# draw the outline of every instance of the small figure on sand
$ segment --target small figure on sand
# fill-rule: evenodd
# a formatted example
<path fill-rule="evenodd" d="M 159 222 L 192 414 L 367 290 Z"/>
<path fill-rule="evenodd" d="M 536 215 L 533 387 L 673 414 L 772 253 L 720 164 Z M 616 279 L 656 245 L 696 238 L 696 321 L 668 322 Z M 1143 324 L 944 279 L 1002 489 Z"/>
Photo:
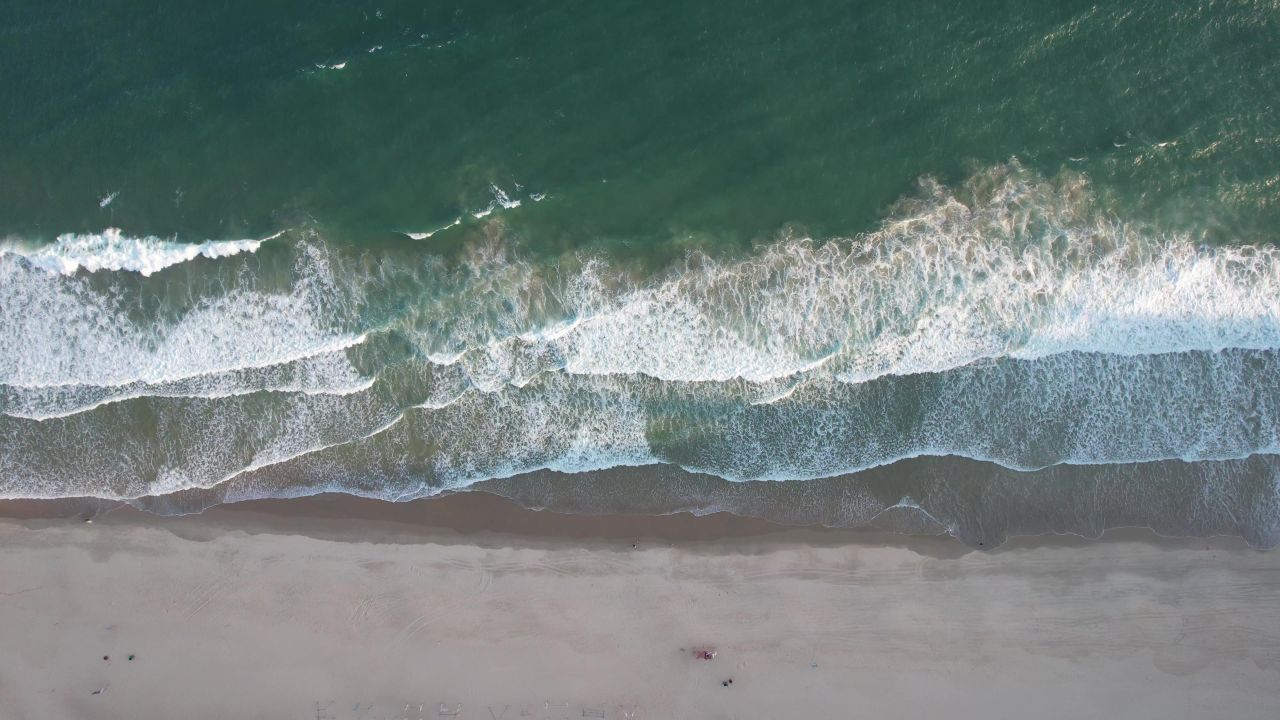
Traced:
<path fill-rule="evenodd" d="M 693 650 L 693 652 L 695 658 L 703 660 L 710 660 L 715 658 L 716 654 L 716 650 L 713 648 L 697 648 Z"/>

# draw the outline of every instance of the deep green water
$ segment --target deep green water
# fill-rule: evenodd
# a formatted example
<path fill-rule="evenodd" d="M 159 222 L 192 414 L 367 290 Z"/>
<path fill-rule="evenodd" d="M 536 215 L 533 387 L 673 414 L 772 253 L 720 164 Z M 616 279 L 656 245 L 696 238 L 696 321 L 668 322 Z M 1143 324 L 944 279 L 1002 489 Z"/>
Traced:
<path fill-rule="evenodd" d="M 1117 518 L 1189 532 L 1241 532 L 1261 546 L 1280 541 L 1276 459 L 1280 432 L 1280 5 L 1275 2 L 461 2 L 226 2 L 157 4 L 53 1 L 0 7 L 0 445 L 0 496 L 150 497 L 170 511 L 244 497 L 344 490 L 397 500 L 531 472 L 580 472 L 573 509 L 786 508 L 795 499 L 749 494 L 759 479 L 848 505 L 850 488 L 863 487 L 858 511 L 792 518 L 858 524 L 895 505 L 967 539 L 1046 528 L 1094 530 Z M 537 479 L 493 481 L 531 505 L 564 495 Z M 1073 487 L 1096 500 L 1103 484 L 1114 504 L 1071 505 Z M 1021 480 L 1038 495 L 1010 499 Z M 614 465 L 652 468 L 609 476 Z"/>
<path fill-rule="evenodd" d="M 645 2 L 424 3 L 10 3 L 0 45 L 2 230 L 42 238 L 118 225 L 133 234 L 197 239 L 252 236 L 309 219 L 359 238 L 440 225 L 490 202 L 490 184 L 545 193 L 554 199 L 506 218 L 533 246 L 578 247 L 607 241 L 656 246 L 692 234 L 740 244 L 798 222 L 820 237 L 864 231 L 925 173 L 950 183 L 1013 157 L 1047 176 L 1066 168 L 1085 172 L 1129 213 L 1178 225 L 1220 229 L 1222 241 L 1267 241 L 1278 217 L 1276 175 L 1280 162 L 1280 10 L 1271 2 L 778 2 Z M 97 201 L 113 191 L 121 195 L 104 210 Z"/>

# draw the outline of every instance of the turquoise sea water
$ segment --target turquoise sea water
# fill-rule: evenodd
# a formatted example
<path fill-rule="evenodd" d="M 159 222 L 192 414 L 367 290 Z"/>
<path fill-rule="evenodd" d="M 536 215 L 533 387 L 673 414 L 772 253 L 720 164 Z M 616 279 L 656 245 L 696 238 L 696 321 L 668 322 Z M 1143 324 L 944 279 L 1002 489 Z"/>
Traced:
<path fill-rule="evenodd" d="M 812 2 L 646 3 L 598 3 L 11 3 L 0 16 L 0 497 L 119 497 L 170 512 L 241 498 L 341 491 L 397 500 L 480 486 L 535 504 L 589 512 L 729 509 L 799 522 L 891 525 L 987 543 L 1010 533 L 1146 524 L 1168 532 L 1238 532 L 1259 546 L 1280 543 L 1280 247 L 1280 6 L 1272 2 Z"/>

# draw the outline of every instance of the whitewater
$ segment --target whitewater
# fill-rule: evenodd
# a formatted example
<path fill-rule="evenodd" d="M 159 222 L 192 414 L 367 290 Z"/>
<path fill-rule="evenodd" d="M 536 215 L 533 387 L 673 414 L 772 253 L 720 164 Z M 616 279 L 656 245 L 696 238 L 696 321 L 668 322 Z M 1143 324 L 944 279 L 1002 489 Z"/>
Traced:
<path fill-rule="evenodd" d="M 240 497 L 287 496 L 334 490 L 402 500 L 541 470 L 577 473 L 664 464 L 737 482 L 813 480 L 861 472 L 914 458 L 955 455 L 1025 472 L 1067 465 L 1098 466 L 1169 461 L 1224 462 L 1280 452 L 1280 255 L 1271 246 L 1214 244 L 1119 218 L 1103 206 L 1083 174 L 1040 177 L 1013 162 L 984 170 L 954 189 L 927 178 L 871 233 L 818 240 L 792 230 L 741 254 L 695 251 L 662 270 L 642 270 L 602 251 L 540 258 L 499 233 L 501 222 L 452 257 L 413 247 L 380 255 L 339 250 L 319 227 L 294 228 L 260 240 L 161 240 L 108 230 L 96 235 L 62 235 L 49 244 L 9 241 L 0 261 L 0 497 L 134 499 L 236 485 Z"/>

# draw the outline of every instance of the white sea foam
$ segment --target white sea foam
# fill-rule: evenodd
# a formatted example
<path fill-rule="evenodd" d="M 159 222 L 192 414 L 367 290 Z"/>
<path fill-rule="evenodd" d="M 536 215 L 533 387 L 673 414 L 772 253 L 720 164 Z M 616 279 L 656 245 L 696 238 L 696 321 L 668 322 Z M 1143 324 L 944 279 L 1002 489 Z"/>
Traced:
<path fill-rule="evenodd" d="M 114 192 L 111 192 L 101 198 L 99 202 L 100 208 L 105 208 L 113 202 L 118 197 L 119 193 L 118 191 Z"/>
<path fill-rule="evenodd" d="M 476 219 L 482 219 L 490 215 L 498 209 L 511 210 L 519 207 L 524 203 L 521 199 L 513 197 L 496 184 L 491 184 L 490 189 L 493 199 L 485 208 L 470 213 Z M 535 194 L 530 197 L 536 202 L 541 200 L 546 196 Z M 522 187 L 517 183 L 517 192 Z"/>
<path fill-rule="evenodd" d="M 511 198 L 506 192 L 496 185 L 491 185 L 491 189 L 496 203 L 505 209 L 512 209 L 520 207 L 523 201 Z"/>
<path fill-rule="evenodd" d="M 932 388 L 912 387 L 922 408 L 923 423 L 894 410 L 903 398 L 895 391 L 868 394 L 837 382 L 806 384 L 784 405 L 747 406 L 732 383 L 683 385 L 633 378 L 548 375 L 525 387 L 462 395 L 418 406 L 393 425 L 345 443 L 310 443 L 316 449 L 288 456 L 301 463 L 285 472 L 310 478 L 339 477 L 337 489 L 412 494 L 412 487 L 461 488 L 482 480 L 546 469 L 569 473 L 665 462 L 732 480 L 789 481 L 843 475 L 925 456 L 958 456 L 1027 471 L 1055 464 L 1097 465 L 1170 459 L 1219 461 L 1280 452 L 1272 418 L 1265 417 L 1252 429 L 1238 424 L 1230 409 L 1255 394 L 1278 397 L 1277 357 L 1234 353 L 1122 358 L 1076 354 L 938 376 Z M 404 456 L 412 446 L 431 447 L 430 454 L 414 459 Z M 1180 388 L 1177 393 L 1151 394 L 1162 388 Z M 674 432 L 676 447 L 661 439 Z"/>
<path fill-rule="evenodd" d="M 1039 180 L 1014 164 L 979 176 L 957 194 L 927 182 L 924 198 L 904 204 L 897 215 L 877 231 L 851 239 L 818 242 L 805 238 L 785 239 L 745 260 L 721 261 L 698 257 L 656 282 L 632 287 L 605 263 L 592 263 L 558 292 L 576 322 L 543 335 L 541 325 L 520 331 L 521 338 L 545 344 L 559 360 L 553 368 L 581 374 L 642 374 L 673 381 L 746 379 L 758 383 L 803 372 L 859 383 L 883 376 L 947 371 L 979 360 L 1004 357 L 1033 358 L 1077 350 L 1128 355 L 1200 350 L 1280 348 L 1280 253 L 1269 247 L 1200 247 L 1193 238 L 1165 234 L 1115 221 L 1096 209 L 1083 177 Z M 509 351 L 500 337 L 470 348 L 498 362 Z M 511 304 L 538 279 L 534 271 L 508 290 Z"/>
<path fill-rule="evenodd" d="M 373 438 L 392 429 L 405 418 L 403 411 L 381 425 L 356 438 L 345 439 L 316 446 L 308 446 L 296 447 L 286 451 L 257 455 L 247 466 L 233 471 L 215 481 L 193 483 L 183 475 L 173 476 L 159 480 L 148 488 L 148 495 L 157 496 L 192 489 L 209 489 L 232 481 L 236 478 L 264 468 L 282 464 L 334 448 Z"/>
<path fill-rule="evenodd" d="M 922 197 L 902 203 L 878 230 L 852 239 L 785 238 L 742 259 L 695 256 L 664 274 L 651 278 L 602 258 L 576 258 L 557 267 L 533 262 L 502 241 L 466 249 L 460 269 L 437 257 L 416 268 L 382 268 L 371 278 L 329 268 L 323 247 L 303 245 L 289 288 L 259 289 L 248 270 L 221 292 L 156 318 L 134 316 L 138 303 L 80 273 L 47 272 L 22 254 L 0 259 L 0 383 L 15 389 L 4 410 L 53 423 L 0 418 L 13 433 L 0 438 L 0 487 L 8 494 L 25 477 L 31 492 L 103 486 L 116 495 L 205 487 L 288 463 L 279 473 L 384 485 L 394 497 L 545 468 L 570 472 L 663 461 L 737 480 L 813 478 L 841 474 L 925 454 L 965 456 L 1024 470 L 1052 465 L 1227 459 L 1280 451 L 1280 275 L 1280 253 L 1266 247 L 1202 247 L 1194 238 L 1118 222 L 1100 208 L 1079 176 L 1039 179 L 1014 164 L 980 174 L 957 191 L 926 182 Z M 380 291 L 409 293 L 390 329 L 430 361 L 419 378 L 373 384 L 344 360 L 341 350 L 362 339 L 353 305 L 373 281 Z M 114 402 L 135 392 L 207 399 L 205 403 L 159 403 L 167 445 L 99 423 L 131 408 Z M 290 393 L 240 395 L 231 377 L 327 352 L 340 359 L 313 383 L 262 371 L 243 387 L 291 389 Z M 59 459 L 36 478 L 25 459 L 71 437 L 85 470 Z M 165 468 L 145 484 L 128 473 L 136 457 Z M 120 457 L 120 468 L 103 470 L 93 457 Z"/>
<path fill-rule="evenodd" d="M 113 387 L 174 382 L 207 375 L 276 366 L 343 350 L 364 341 L 365 335 L 339 329 L 348 297 L 335 286 L 325 252 L 317 246 L 302 246 L 293 285 L 285 292 L 256 291 L 250 282 L 228 288 L 223 294 L 197 300 L 166 319 L 141 324 L 134 316 L 139 301 L 109 288 L 99 288 L 80 275 L 55 274 L 31 264 L 28 257 L 0 256 L 0 384 L 16 388 L 42 388 L 79 385 Z"/>
<path fill-rule="evenodd" d="M 783 386 L 783 388 L 764 397 L 749 401 L 752 406 L 767 405 L 781 402 L 791 397 L 800 386 L 800 382 L 795 382 Z"/>
<path fill-rule="evenodd" d="M 956 455 L 1026 471 L 1054 464 L 1110 464 L 1177 458 L 1189 461 L 1234 459 L 1280 451 L 1276 421 L 1268 409 L 1280 395 L 1280 353 L 1230 352 L 1137 357 L 1072 354 L 968 368 L 919 380 L 895 379 L 875 391 L 831 381 L 803 383 L 785 403 L 749 404 L 743 383 L 666 383 L 638 377 L 545 374 L 522 388 L 508 386 L 489 392 L 446 392 L 405 412 L 369 391 L 350 395 L 218 400 L 214 403 L 157 407 L 157 437 L 122 435 L 84 415 L 67 418 L 70 423 L 10 425 L 0 444 L 0 493 L 59 488 L 65 493 L 125 497 L 210 487 L 286 462 L 282 477 L 341 478 L 333 489 L 403 494 L 413 487 L 453 488 L 541 469 L 574 472 L 666 462 L 733 480 L 798 480 L 846 474 L 921 456 Z M 182 459 L 144 485 L 128 478 L 140 455 Z M 32 454 L 49 452 L 67 465 L 56 473 L 46 470 L 52 461 Z M 41 484 L 20 482 L 43 468 Z M 239 439 L 228 446 L 218 441 L 228 433 Z M 904 394 L 916 410 L 903 414 Z"/>
<path fill-rule="evenodd" d="M 879 230 L 854 238 L 823 242 L 789 237 L 737 261 L 697 257 L 653 280 L 638 283 L 623 269 L 597 257 L 568 271 L 532 264 L 502 247 L 472 249 L 462 279 L 442 284 L 436 300 L 421 307 L 432 331 L 417 338 L 432 363 L 463 368 L 477 389 L 491 393 L 526 386 L 541 374 L 565 372 L 577 376 L 644 376 L 680 383 L 745 381 L 761 386 L 745 401 L 774 406 L 790 403 L 797 385 L 815 379 L 862 385 L 884 377 L 941 373 L 1001 359 L 1039 359 L 1076 352 L 1139 356 L 1234 349 L 1280 349 L 1280 254 L 1268 247 L 1203 247 L 1191 238 L 1121 223 L 1100 210 L 1080 176 L 1043 180 L 1012 164 L 981 173 L 956 192 L 926 181 L 921 197 L 903 203 Z"/>
<path fill-rule="evenodd" d="M 40 421 L 65 418 L 110 404 L 141 398 L 186 398 L 217 399 L 262 392 L 300 393 L 308 395 L 347 395 L 369 389 L 376 382 L 374 378 L 361 376 L 349 362 L 344 349 L 325 352 L 262 368 L 244 368 L 170 381 L 136 382 L 123 385 L 82 385 L 21 386 L 0 389 L 0 407 L 5 415 Z"/>
<path fill-rule="evenodd" d="M 438 233 L 461 224 L 462 218 L 458 217 L 452 222 L 429 231 L 417 232 L 404 232 L 403 234 L 412 239 L 417 240 L 424 240 L 430 238 Z"/>
<path fill-rule="evenodd" d="M 35 266 L 51 272 L 71 274 L 83 269 L 89 272 L 106 271 L 132 271 L 147 276 L 171 266 L 200 257 L 219 258 L 257 251 L 261 244 L 280 235 L 281 232 L 266 238 L 195 243 L 185 243 L 153 237 L 132 237 L 124 235 L 120 229 L 108 228 L 99 234 L 62 234 L 51 245 L 30 249 L 11 244 L 0 248 L 0 255 L 19 255 Z"/>

